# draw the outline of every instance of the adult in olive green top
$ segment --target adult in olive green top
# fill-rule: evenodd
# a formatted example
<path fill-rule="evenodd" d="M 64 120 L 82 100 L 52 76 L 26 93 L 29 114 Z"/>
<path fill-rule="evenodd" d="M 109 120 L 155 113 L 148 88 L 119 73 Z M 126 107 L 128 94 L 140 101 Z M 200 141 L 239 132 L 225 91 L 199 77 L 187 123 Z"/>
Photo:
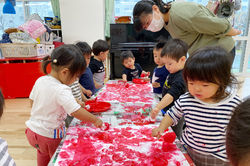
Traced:
<path fill-rule="evenodd" d="M 234 52 L 234 41 L 232 37 L 241 33 L 242 32 L 233 28 L 228 20 L 224 18 L 220 18 L 213 14 L 210 10 L 203 6 L 199 4 L 192 2 L 173 2 L 165 3 L 160 0 L 141 0 L 134 6 L 133 13 L 133 19 L 135 27 L 138 30 L 145 29 L 154 32 L 161 30 L 164 27 L 170 34 L 172 38 L 177 38 L 182 40 L 190 46 L 188 51 L 190 55 L 196 50 L 203 47 L 207 46 L 218 45 L 222 47 L 229 52 Z"/>

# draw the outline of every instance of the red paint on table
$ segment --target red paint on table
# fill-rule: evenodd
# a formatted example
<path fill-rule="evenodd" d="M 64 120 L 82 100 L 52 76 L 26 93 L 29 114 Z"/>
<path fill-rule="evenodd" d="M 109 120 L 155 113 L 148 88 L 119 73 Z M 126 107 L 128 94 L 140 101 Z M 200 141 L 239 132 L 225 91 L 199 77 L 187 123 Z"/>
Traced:
<path fill-rule="evenodd" d="M 138 84 L 128 83 L 124 84 L 123 82 L 115 81 L 114 82 L 106 84 L 104 90 L 103 88 L 99 94 L 98 92 L 98 100 L 101 101 L 118 101 L 124 103 L 128 102 L 132 102 L 135 103 L 135 102 L 152 103 L 154 100 L 152 90 L 152 86 L 149 84 Z"/>
<path fill-rule="evenodd" d="M 161 166 L 168 165 L 168 163 L 179 163 L 185 160 L 184 155 L 182 159 L 179 152 L 175 144 L 170 144 L 162 141 L 162 138 L 160 141 L 153 137 L 151 137 L 151 133 L 152 127 L 136 127 L 138 128 L 133 127 L 117 128 L 110 128 L 108 132 L 106 131 L 100 131 L 99 129 L 88 127 L 81 127 L 69 128 L 69 133 L 72 133 L 73 135 L 78 134 L 78 138 L 73 139 L 65 140 L 64 144 L 62 148 L 63 154 L 62 152 L 58 155 L 62 158 L 57 164 L 61 166 L 76 165 L 115 165 L 119 166 L 134 165 L 144 165 Z M 67 153 L 72 154 L 73 151 L 74 153 L 73 159 L 69 159 Z"/>
<path fill-rule="evenodd" d="M 173 143 L 174 142 L 176 138 L 176 134 L 173 132 L 168 132 L 163 135 L 164 142 Z"/>

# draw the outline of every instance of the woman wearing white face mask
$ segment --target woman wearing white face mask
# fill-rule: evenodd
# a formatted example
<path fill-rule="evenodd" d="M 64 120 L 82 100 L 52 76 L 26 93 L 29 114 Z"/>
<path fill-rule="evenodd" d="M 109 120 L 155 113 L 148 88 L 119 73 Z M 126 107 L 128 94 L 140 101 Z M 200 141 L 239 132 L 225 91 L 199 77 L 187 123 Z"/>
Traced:
<path fill-rule="evenodd" d="M 228 51 L 233 64 L 235 54 L 234 41 L 232 36 L 238 35 L 242 32 L 233 28 L 228 20 L 224 18 L 219 18 L 213 14 L 210 10 L 203 6 L 199 4 L 192 2 L 171 2 L 165 3 L 160 0 L 141 0 L 134 6 L 133 13 L 133 19 L 136 30 L 144 29 L 149 30 L 153 32 L 160 31 L 164 27 L 170 34 L 172 38 L 177 38 L 182 40 L 190 46 L 188 51 L 190 55 L 196 50 L 205 46 L 218 45 L 222 47 Z"/>

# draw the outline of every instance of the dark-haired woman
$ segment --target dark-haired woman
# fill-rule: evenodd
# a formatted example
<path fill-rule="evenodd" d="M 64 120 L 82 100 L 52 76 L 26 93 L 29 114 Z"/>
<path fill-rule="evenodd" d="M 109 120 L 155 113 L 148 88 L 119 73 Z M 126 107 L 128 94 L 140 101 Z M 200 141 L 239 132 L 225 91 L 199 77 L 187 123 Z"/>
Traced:
<path fill-rule="evenodd" d="M 171 2 L 165 3 L 160 0 L 141 0 L 134 6 L 133 13 L 133 19 L 136 30 L 146 29 L 155 32 L 160 30 L 164 27 L 170 34 L 172 38 L 177 38 L 182 40 L 188 44 L 189 48 L 188 52 L 191 56 L 194 51 L 200 48 L 207 46 L 211 46 L 215 45 L 223 47 L 227 52 L 230 52 L 230 58 L 232 64 L 235 54 L 234 41 L 232 36 L 238 35 L 242 32 L 233 28 L 228 20 L 224 18 L 219 18 L 213 14 L 210 10 L 203 6 L 199 4 L 192 2 Z"/>

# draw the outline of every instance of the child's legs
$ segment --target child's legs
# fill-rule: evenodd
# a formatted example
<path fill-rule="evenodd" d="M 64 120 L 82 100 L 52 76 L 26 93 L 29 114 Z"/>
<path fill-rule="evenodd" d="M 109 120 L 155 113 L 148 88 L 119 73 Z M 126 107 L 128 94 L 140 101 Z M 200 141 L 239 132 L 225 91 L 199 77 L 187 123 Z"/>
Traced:
<path fill-rule="evenodd" d="M 27 138 L 31 146 L 32 146 L 37 149 L 37 162 L 38 166 L 47 166 L 50 160 L 57 148 L 61 140 L 62 139 L 54 139 L 42 136 L 38 134 L 37 134 L 28 128 L 27 128 L 25 133 L 26 133 Z"/>
<path fill-rule="evenodd" d="M 222 160 L 211 155 L 208 155 L 202 154 L 193 150 L 191 147 L 187 146 L 187 149 L 188 153 L 195 164 L 197 166 L 230 166 L 230 163 L 228 162 L 226 162 Z"/>

